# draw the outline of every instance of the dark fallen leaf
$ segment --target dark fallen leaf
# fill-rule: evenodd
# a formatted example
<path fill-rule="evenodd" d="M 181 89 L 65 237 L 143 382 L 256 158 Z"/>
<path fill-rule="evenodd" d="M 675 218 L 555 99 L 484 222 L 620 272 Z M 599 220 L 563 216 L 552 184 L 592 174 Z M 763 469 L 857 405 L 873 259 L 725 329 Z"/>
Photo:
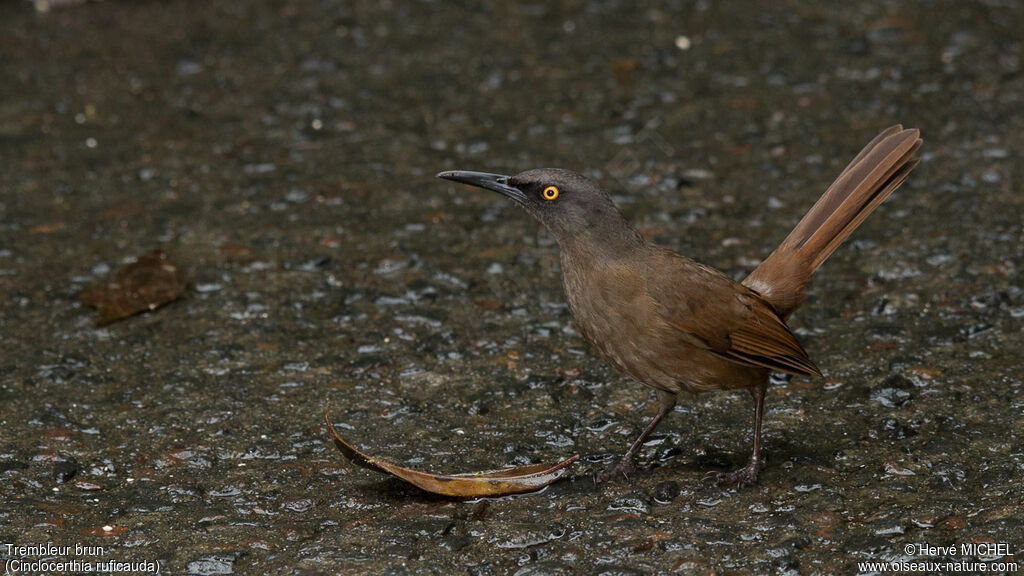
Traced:
<path fill-rule="evenodd" d="M 538 464 L 496 470 L 446 475 L 429 473 L 399 466 L 361 452 L 346 441 L 338 433 L 329 419 L 329 402 L 325 410 L 325 420 L 335 444 L 344 455 L 355 464 L 374 471 L 392 475 L 431 493 L 447 496 L 469 498 L 515 494 L 536 491 L 552 483 L 563 475 L 569 466 L 579 460 L 580 456 L 576 454 L 554 465 Z"/>
<path fill-rule="evenodd" d="M 80 300 L 83 304 L 96 308 L 99 314 L 98 323 L 104 325 L 147 310 L 153 310 L 180 297 L 184 292 L 188 282 L 184 272 L 160 250 L 152 250 L 139 257 L 132 263 L 86 289 L 80 296 Z"/>

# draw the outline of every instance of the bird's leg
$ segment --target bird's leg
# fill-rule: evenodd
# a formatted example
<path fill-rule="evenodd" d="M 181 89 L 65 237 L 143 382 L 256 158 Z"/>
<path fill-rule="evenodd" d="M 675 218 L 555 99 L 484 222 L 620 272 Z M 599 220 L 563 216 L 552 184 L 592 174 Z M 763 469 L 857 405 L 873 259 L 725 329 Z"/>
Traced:
<path fill-rule="evenodd" d="M 603 482 L 619 475 L 626 477 L 636 471 L 636 458 L 643 445 L 665 415 L 673 410 L 678 394 L 661 390 L 657 390 L 659 409 L 657 414 L 627 451 L 617 465 L 599 474 L 596 478 L 596 482 Z"/>
<path fill-rule="evenodd" d="M 753 484 L 756 480 L 759 472 L 763 466 L 760 453 L 761 443 L 762 418 L 764 406 L 764 401 L 767 385 L 767 379 L 757 386 L 751 389 L 755 404 L 754 421 L 753 450 L 746 466 L 738 470 L 728 473 L 710 473 L 704 478 L 715 480 L 719 486 L 741 487 Z"/>

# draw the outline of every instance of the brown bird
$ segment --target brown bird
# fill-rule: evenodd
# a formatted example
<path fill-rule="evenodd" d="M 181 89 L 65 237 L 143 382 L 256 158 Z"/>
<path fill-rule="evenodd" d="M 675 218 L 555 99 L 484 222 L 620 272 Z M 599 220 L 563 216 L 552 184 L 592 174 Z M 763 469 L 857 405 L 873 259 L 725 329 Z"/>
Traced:
<path fill-rule="evenodd" d="M 804 300 L 806 286 L 813 272 L 906 178 L 919 161 L 913 157 L 922 143 L 917 129 L 887 128 L 864 147 L 779 246 L 740 284 L 721 272 L 647 241 L 619 212 L 608 195 L 593 181 L 572 171 L 548 168 L 531 170 L 511 176 L 467 171 L 443 171 L 438 177 L 492 190 L 512 199 L 543 224 L 558 241 L 566 296 L 578 330 L 611 365 L 658 393 L 659 411 L 622 458 L 603 478 L 635 471 L 637 453 L 664 416 L 674 408 L 679 392 L 749 389 L 754 399 L 753 451 L 746 466 L 731 473 L 713 474 L 719 484 L 739 486 L 754 483 L 762 466 L 761 433 L 764 398 L 771 370 L 807 376 L 821 374 L 788 327 L 785 320 Z"/>

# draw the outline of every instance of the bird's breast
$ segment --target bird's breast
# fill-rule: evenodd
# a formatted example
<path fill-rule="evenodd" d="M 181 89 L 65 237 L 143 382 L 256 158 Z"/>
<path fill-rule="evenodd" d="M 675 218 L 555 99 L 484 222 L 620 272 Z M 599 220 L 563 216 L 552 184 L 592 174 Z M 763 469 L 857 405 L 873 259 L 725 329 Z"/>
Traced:
<path fill-rule="evenodd" d="M 678 387 L 672 377 L 658 369 L 657 356 L 662 353 L 660 345 L 665 324 L 657 313 L 655 304 L 648 294 L 645 278 L 634 262 L 605 262 L 589 265 L 563 257 L 562 262 L 565 293 L 577 328 L 603 358 L 618 369 L 652 387 L 676 391 Z"/>

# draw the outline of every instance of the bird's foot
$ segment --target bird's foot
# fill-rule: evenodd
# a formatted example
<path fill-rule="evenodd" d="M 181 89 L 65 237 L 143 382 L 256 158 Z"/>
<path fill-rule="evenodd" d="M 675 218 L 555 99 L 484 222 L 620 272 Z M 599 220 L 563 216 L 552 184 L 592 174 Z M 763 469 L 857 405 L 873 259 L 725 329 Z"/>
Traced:
<path fill-rule="evenodd" d="M 595 475 L 595 484 L 599 484 L 613 479 L 624 478 L 626 479 L 637 470 L 635 460 L 632 456 L 627 454 L 614 466 L 606 469 Z"/>
<path fill-rule="evenodd" d="M 759 471 L 763 468 L 764 464 L 760 461 L 751 461 L 744 467 L 735 471 L 726 473 L 720 472 L 710 472 L 704 476 L 704 482 L 713 482 L 720 487 L 736 488 L 740 488 L 754 484 L 757 479 Z"/>

